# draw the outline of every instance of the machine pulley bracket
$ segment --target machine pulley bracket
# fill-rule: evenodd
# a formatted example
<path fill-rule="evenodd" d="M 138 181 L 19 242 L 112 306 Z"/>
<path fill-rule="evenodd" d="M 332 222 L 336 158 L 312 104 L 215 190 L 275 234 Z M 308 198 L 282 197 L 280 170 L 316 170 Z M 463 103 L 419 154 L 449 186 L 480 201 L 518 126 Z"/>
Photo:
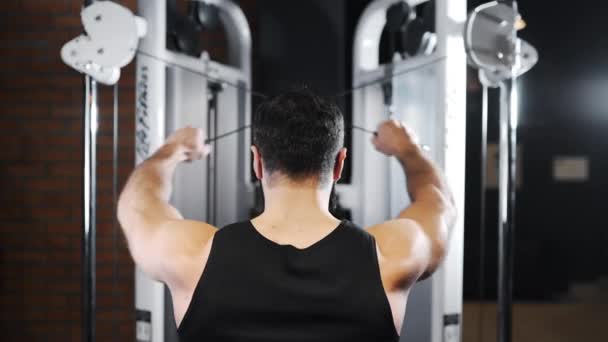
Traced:
<path fill-rule="evenodd" d="M 147 30 L 146 21 L 142 18 L 135 16 L 129 9 L 111 1 L 97 1 L 83 9 L 81 13 L 82 22 L 86 33 L 79 36 L 66 43 L 61 50 L 61 58 L 69 66 L 84 74 L 88 75 L 100 83 L 108 85 L 114 85 L 120 78 L 120 69 L 132 61 L 137 51 L 139 39 L 145 35 Z"/>

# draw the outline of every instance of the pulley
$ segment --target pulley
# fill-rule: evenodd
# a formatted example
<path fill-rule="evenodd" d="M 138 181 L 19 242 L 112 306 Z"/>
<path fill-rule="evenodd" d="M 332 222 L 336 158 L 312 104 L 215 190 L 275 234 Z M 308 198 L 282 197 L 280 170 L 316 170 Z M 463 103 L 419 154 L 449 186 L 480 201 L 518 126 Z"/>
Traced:
<path fill-rule="evenodd" d="M 120 78 L 120 69 L 132 61 L 137 51 L 139 39 L 146 34 L 146 20 L 136 16 L 128 9 L 111 1 L 98 1 L 84 8 L 81 13 L 82 22 L 86 33 L 79 36 L 66 43 L 61 50 L 61 58 L 69 66 L 84 74 L 88 75 L 100 83 L 108 85 L 114 85 Z"/>

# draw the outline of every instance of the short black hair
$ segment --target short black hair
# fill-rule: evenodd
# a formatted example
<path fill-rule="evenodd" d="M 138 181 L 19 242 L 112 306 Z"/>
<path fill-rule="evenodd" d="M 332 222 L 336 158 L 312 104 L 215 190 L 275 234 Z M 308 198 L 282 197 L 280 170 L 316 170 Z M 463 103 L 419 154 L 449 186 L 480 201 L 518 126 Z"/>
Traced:
<path fill-rule="evenodd" d="M 268 99 L 259 105 L 253 116 L 252 125 L 252 133 L 253 143 L 258 149 L 264 161 L 264 167 L 267 172 L 272 173 L 278 171 L 294 181 L 300 181 L 313 177 L 317 177 L 321 183 L 325 183 L 334 167 L 337 154 L 344 144 L 344 122 L 343 115 L 335 103 L 319 96 L 306 87 L 300 86 Z"/>

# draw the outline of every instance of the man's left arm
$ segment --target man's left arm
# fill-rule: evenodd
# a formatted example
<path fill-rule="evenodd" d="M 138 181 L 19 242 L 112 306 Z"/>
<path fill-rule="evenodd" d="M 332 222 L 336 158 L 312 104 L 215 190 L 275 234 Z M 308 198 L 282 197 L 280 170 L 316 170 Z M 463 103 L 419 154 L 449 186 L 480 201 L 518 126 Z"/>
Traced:
<path fill-rule="evenodd" d="M 192 267 L 200 267 L 200 256 L 210 242 L 217 229 L 207 223 L 184 220 L 178 210 L 169 204 L 172 187 L 172 179 L 177 165 L 182 162 L 200 159 L 210 153 L 209 147 L 203 144 L 203 131 L 193 128 L 185 128 L 178 131 L 156 152 L 147 160 L 140 164 L 131 175 L 120 196 L 118 204 L 118 219 L 127 239 L 130 252 L 136 264 L 149 276 L 174 288 L 190 287 L 190 273 Z"/>

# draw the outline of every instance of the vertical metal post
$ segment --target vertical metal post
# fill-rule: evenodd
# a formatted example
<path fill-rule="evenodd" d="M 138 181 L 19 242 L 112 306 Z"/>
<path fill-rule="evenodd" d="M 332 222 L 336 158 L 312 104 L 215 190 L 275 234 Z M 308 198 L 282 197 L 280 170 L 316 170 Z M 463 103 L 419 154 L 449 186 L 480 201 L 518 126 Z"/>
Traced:
<path fill-rule="evenodd" d="M 517 142 L 518 110 L 519 105 L 517 87 L 517 71 L 520 67 L 521 44 L 517 37 L 517 30 L 513 28 L 509 41 L 512 48 L 510 78 L 502 82 L 500 86 L 501 91 L 500 106 L 500 142 L 499 151 L 500 155 L 499 168 L 499 209 L 498 298 L 498 309 L 497 342 L 512 342 L 513 275 L 515 214 L 517 182 Z M 515 0 L 503 1 L 513 9 L 514 25 L 519 17 L 518 5 Z"/>
<path fill-rule="evenodd" d="M 515 75 L 512 79 L 504 81 L 501 85 L 500 136 L 499 187 L 499 215 L 498 294 L 498 342 L 510 342 L 512 338 L 512 309 L 514 242 L 515 216 L 517 156 L 517 131 L 518 109 L 518 98 Z"/>
<path fill-rule="evenodd" d="M 483 83 L 482 88 L 481 134 L 481 143 L 480 184 L 480 204 L 479 208 L 480 216 L 480 234 L 479 277 L 478 285 L 480 306 L 479 310 L 478 333 L 478 341 L 482 341 L 483 335 L 483 319 L 482 321 L 483 301 L 485 298 L 485 256 L 486 208 L 486 196 L 487 174 L 487 135 L 489 106 L 488 95 L 488 86 Z"/>
<path fill-rule="evenodd" d="M 216 140 L 212 140 L 213 148 L 213 152 L 207 161 L 207 221 L 212 224 L 217 224 L 217 171 L 218 145 Z M 219 93 L 222 89 L 222 85 L 218 83 L 209 83 L 209 91 L 207 126 L 209 137 L 214 139 L 218 134 L 218 109 Z"/>
<path fill-rule="evenodd" d="M 91 77 L 85 76 L 85 102 L 83 126 L 84 141 L 83 156 L 83 224 L 82 247 L 82 308 L 83 312 L 82 319 L 82 336 L 84 342 L 93 342 L 95 338 L 96 282 L 96 166 L 97 127 L 98 123 L 97 84 Z"/>
<path fill-rule="evenodd" d="M 118 231 L 117 212 L 118 190 L 118 171 L 119 156 L 118 152 L 119 138 L 119 121 L 118 117 L 119 103 L 119 85 L 115 84 L 113 87 L 113 126 L 112 157 L 113 161 L 112 170 L 112 208 L 113 212 L 112 225 L 112 250 L 113 256 L 112 279 L 113 277 L 112 288 L 113 301 L 115 314 L 113 322 L 113 329 L 118 332 L 119 326 L 117 316 L 118 312 L 117 308 L 118 298 L 117 286 L 118 280 Z"/>
<path fill-rule="evenodd" d="M 396 119 L 394 113 L 395 115 L 395 110 L 393 93 L 394 89 L 393 79 L 394 69 L 393 64 L 397 59 L 393 57 L 393 62 L 386 65 L 385 70 L 385 78 L 387 81 L 382 85 L 383 99 L 385 119 L 390 120 Z M 393 179 L 392 175 L 391 164 L 393 161 L 390 159 L 387 159 L 388 166 L 386 169 L 386 176 L 390 183 Z M 392 218 L 393 209 L 393 205 L 389 204 L 386 208 L 386 218 Z M 390 53 L 394 54 L 394 51 L 391 47 Z M 393 41 L 391 36 L 391 42 Z"/>

